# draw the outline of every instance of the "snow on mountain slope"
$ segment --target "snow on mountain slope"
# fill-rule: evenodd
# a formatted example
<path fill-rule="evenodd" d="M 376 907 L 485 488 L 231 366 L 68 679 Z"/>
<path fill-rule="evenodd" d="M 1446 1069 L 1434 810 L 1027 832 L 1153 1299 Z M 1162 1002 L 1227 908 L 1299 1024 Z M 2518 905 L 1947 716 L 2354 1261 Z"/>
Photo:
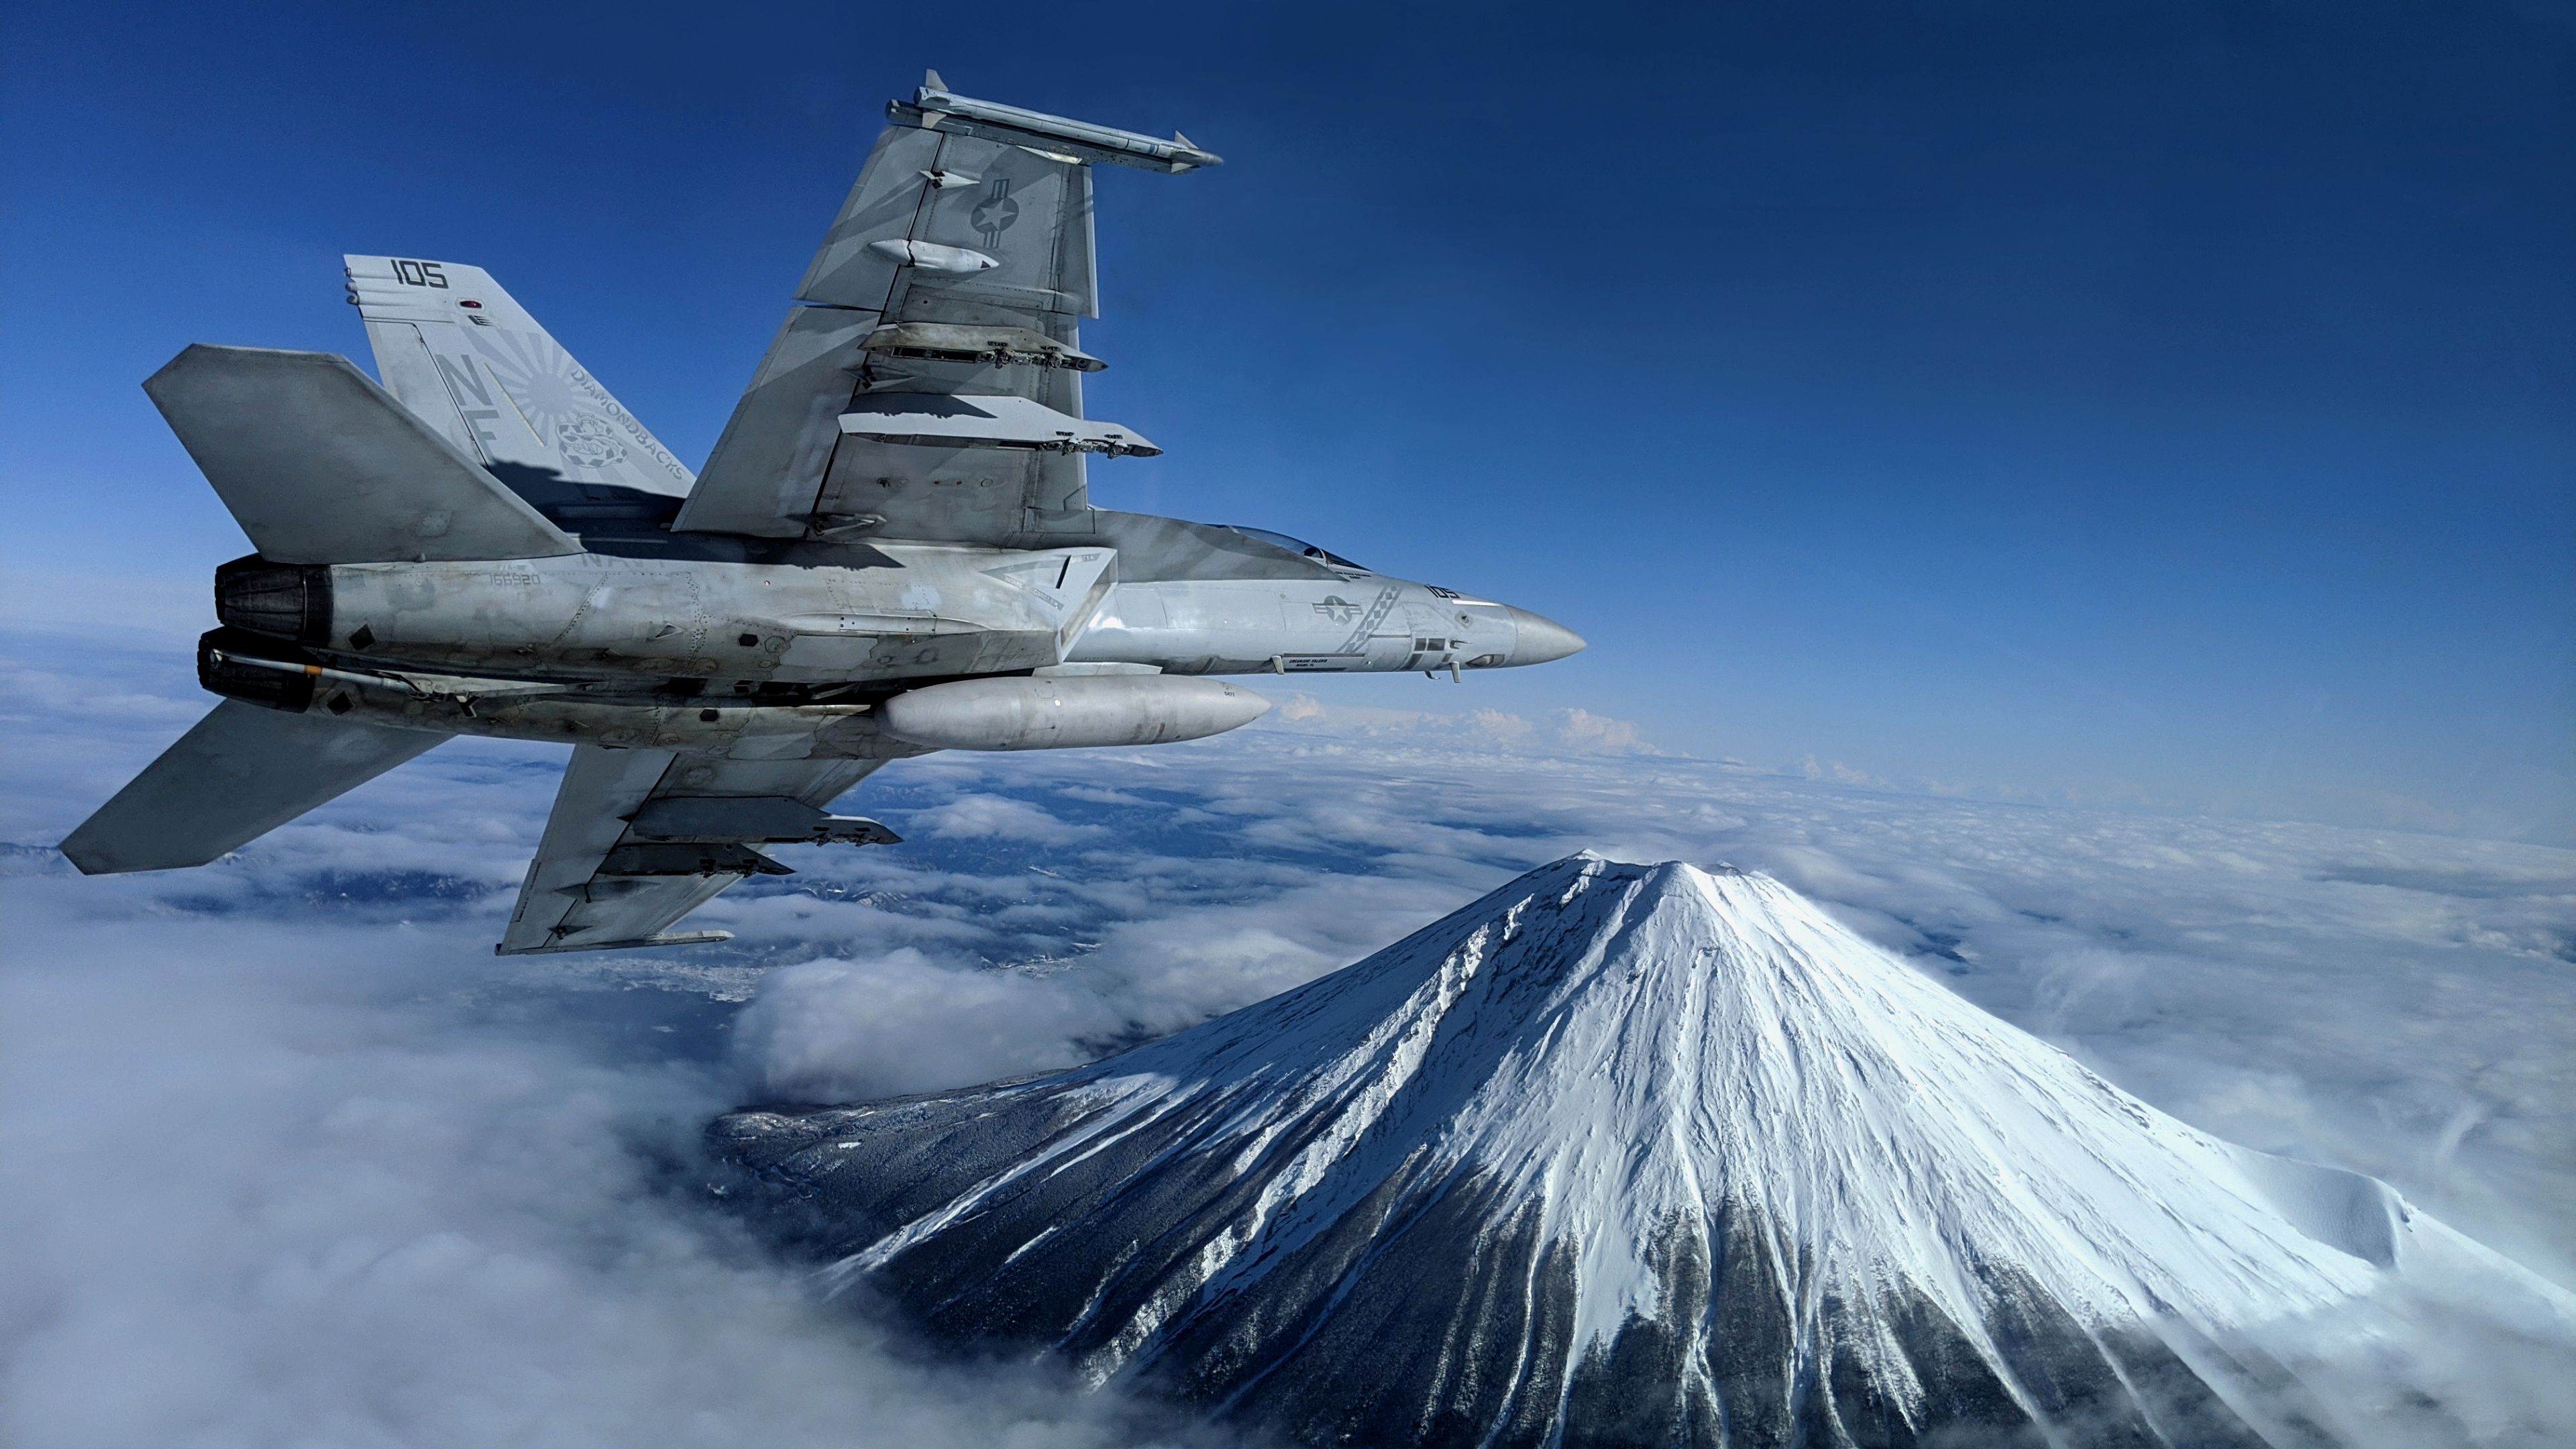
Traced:
<path fill-rule="evenodd" d="M 2568 1297 L 2441 1228 L 2373 1179 L 2237 1149 L 2152 1110 L 2045 1044 L 1971 1007 L 1768 878 L 1681 865 L 1625 866 L 1585 854 L 1540 869 L 1353 967 L 1167 1039 L 1058 1076 L 850 1108 L 731 1115 L 712 1134 L 834 1258 L 834 1275 L 869 1282 L 958 1340 L 1052 1344 L 1097 1382 L 1123 1376 L 1319 1442 L 1877 1444 L 1940 1438 L 2193 1445 L 2331 1441 L 2339 1415 L 2254 1344 L 2265 1324 L 2326 1319 L 2375 1333 L 2370 1299 L 2418 1258 L 2498 1286 L 2547 1335 L 2576 1323 Z"/>

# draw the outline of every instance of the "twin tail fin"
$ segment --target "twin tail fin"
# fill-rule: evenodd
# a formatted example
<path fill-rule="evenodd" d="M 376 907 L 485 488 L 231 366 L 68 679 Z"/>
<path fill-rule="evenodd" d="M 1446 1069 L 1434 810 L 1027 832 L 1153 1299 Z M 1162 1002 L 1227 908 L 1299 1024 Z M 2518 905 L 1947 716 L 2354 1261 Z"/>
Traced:
<path fill-rule="evenodd" d="M 695 477 L 483 269 L 459 263 L 351 254 L 344 259 L 350 302 L 359 307 L 385 388 L 464 451 L 516 486 L 545 480 L 677 497 L 689 492 Z"/>

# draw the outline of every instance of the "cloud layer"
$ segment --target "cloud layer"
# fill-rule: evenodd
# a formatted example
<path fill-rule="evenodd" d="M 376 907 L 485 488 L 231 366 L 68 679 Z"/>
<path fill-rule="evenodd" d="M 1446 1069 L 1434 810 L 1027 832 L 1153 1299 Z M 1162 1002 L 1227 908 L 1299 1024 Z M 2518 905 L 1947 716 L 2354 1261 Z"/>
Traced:
<path fill-rule="evenodd" d="M 1237 735 L 1158 750 L 910 760 L 880 773 L 849 803 L 909 837 L 895 849 L 784 851 L 801 874 L 735 890 L 702 915 L 740 938 L 694 952 L 498 961 L 488 955 L 551 797 L 558 751 L 458 741 L 208 869 L 117 881 L 74 878 L 47 847 L 202 710 L 179 660 L 72 645 L 11 637 L 13 750 L 0 763 L 0 902 L 13 936 L 0 1002 L 0 1228 L 0 1438 L 45 1444 L 605 1442 L 1123 1442 L 1170 1431 L 1130 1404 L 1075 1393 L 1040 1370 L 927 1366 L 870 1317 L 817 1305 L 810 1285 L 741 1242 L 697 1190 L 696 1127 L 734 1102 L 915 1091 L 1061 1066 L 1226 1011 L 1356 959 L 1532 864 L 1587 846 L 1630 858 L 1726 861 L 1775 873 L 1981 1006 L 2060 1044 L 2163 1108 L 2239 1142 L 2374 1172 L 2447 1220 L 2563 1283 L 2576 1283 L 2576 1089 L 2562 1065 L 2576 994 L 2576 853 L 2453 838 L 1937 799 L 1658 756 L 1612 720 L 1350 710 L 1312 699 Z"/>

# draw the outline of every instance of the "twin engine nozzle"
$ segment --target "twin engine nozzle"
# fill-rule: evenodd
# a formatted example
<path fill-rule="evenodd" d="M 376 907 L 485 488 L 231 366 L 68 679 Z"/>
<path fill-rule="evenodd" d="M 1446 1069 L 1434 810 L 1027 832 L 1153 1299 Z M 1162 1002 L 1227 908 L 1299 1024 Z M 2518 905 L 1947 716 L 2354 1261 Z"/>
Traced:
<path fill-rule="evenodd" d="M 254 554 L 217 567 L 214 587 L 217 618 L 232 628 L 308 646 L 329 642 L 332 619 L 331 569 L 326 565 L 277 564 Z"/>

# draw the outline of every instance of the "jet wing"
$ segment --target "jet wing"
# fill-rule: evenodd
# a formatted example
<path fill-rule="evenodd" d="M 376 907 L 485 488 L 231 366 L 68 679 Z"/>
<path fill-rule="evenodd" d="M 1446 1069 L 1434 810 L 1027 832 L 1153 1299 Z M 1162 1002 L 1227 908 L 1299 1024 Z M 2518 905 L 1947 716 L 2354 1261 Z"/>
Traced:
<path fill-rule="evenodd" d="M 754 847 L 763 843 L 893 843 L 899 838 L 875 821 L 830 815 L 824 807 L 885 761 L 880 759 L 744 760 L 699 753 L 576 746 L 498 955 L 711 942 L 730 938 L 725 931 L 665 934 L 665 928 L 747 876 L 792 873 Z"/>
<path fill-rule="evenodd" d="M 1155 452 L 1130 430 L 1085 421 L 1080 376 L 1104 365 L 1079 349 L 1079 320 L 1097 316 L 1091 165 L 1101 161 L 1173 173 L 1219 162 L 1179 137 L 1166 141 L 953 95 L 933 72 L 912 102 L 889 105 L 890 120 L 807 272 L 790 313 L 672 527 L 676 529 L 791 537 L 886 538 L 1030 547 L 1034 538 L 1092 533 L 1084 455 Z M 959 416 L 947 399 L 993 399 L 969 410 L 982 426 L 893 427 L 883 420 Z"/>

